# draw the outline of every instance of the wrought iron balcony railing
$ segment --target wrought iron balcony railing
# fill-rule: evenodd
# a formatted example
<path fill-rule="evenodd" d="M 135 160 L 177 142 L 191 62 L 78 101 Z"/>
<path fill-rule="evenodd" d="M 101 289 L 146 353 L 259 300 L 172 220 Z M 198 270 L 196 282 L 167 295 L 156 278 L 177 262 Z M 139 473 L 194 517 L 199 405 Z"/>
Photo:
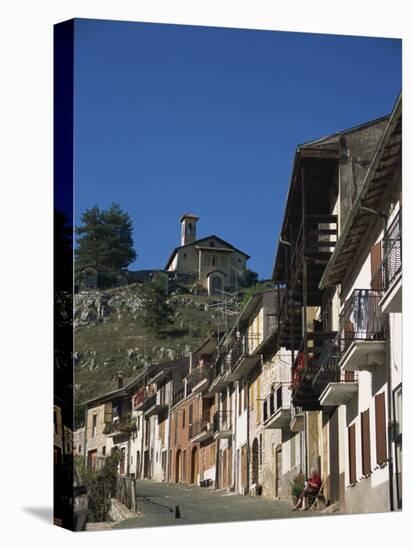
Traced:
<path fill-rule="evenodd" d="M 189 426 L 189 437 L 190 439 L 195 437 L 204 431 L 206 431 L 210 425 L 211 419 L 211 414 L 209 410 L 202 412 L 204 413 Z"/>
<path fill-rule="evenodd" d="M 233 371 L 236 367 L 241 357 L 247 356 L 251 354 L 257 346 L 261 343 L 262 337 L 260 333 L 248 333 L 240 336 L 235 342 L 228 353 L 228 367 Z"/>
<path fill-rule="evenodd" d="M 182 388 L 173 393 L 172 400 L 172 405 L 174 405 L 180 401 L 184 398 L 184 393 L 185 391 L 183 386 Z"/>
<path fill-rule="evenodd" d="M 340 316 L 340 331 L 339 336 L 341 343 L 341 351 L 344 353 L 355 340 L 384 340 L 383 315 L 379 303 L 383 295 L 383 291 L 366 289 L 355 289 L 347 302 Z"/>
<path fill-rule="evenodd" d="M 230 431 L 232 428 L 232 416 L 231 411 L 217 411 L 213 417 L 213 426 L 214 432 L 225 431 Z"/>
<path fill-rule="evenodd" d="M 312 381 L 312 387 L 316 394 L 320 395 L 329 383 L 335 383 L 355 382 L 357 379 L 357 373 L 348 371 L 341 371 L 340 363 L 346 343 L 339 338 L 336 338 L 327 345 L 319 360 L 320 366 Z"/>
<path fill-rule="evenodd" d="M 274 388 L 266 398 L 263 403 L 263 417 L 264 423 L 280 409 L 284 406 L 283 399 L 284 385 L 281 385 L 276 388 Z"/>
<path fill-rule="evenodd" d="M 383 255 L 381 267 L 381 275 L 382 287 L 384 291 L 387 291 L 393 282 L 402 271 L 402 231 L 401 227 L 402 219 L 402 211 L 400 210 L 387 230 L 383 240 Z M 376 287 L 372 285 L 374 289 Z"/>

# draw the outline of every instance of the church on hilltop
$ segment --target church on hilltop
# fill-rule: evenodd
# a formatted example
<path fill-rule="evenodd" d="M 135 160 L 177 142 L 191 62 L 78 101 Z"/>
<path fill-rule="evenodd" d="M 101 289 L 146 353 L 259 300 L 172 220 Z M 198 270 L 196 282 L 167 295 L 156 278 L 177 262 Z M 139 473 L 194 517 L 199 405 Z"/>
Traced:
<path fill-rule="evenodd" d="M 180 218 L 181 230 L 181 244 L 173 250 L 165 266 L 165 271 L 181 274 L 189 274 L 193 275 L 201 287 L 207 290 L 209 294 L 219 294 L 219 291 L 234 287 L 239 280 L 244 276 L 247 269 L 247 261 L 250 256 L 214 234 L 197 239 L 197 224 L 199 217 L 190 213 L 186 213 Z"/>

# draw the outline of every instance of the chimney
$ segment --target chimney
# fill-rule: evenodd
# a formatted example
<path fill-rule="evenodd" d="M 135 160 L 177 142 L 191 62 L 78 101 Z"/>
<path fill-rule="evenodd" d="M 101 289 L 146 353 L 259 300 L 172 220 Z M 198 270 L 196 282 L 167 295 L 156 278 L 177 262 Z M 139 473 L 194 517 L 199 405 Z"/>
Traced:
<path fill-rule="evenodd" d="M 123 372 L 121 371 L 117 371 L 116 374 L 117 385 L 117 389 L 121 389 L 122 388 L 124 383 L 124 379 Z"/>

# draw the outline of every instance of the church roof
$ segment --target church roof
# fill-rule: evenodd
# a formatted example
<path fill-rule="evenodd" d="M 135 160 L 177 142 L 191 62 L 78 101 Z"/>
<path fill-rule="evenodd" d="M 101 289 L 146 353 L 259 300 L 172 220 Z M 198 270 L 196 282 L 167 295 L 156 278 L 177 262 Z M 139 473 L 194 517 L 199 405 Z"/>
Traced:
<path fill-rule="evenodd" d="M 165 266 L 165 270 L 167 270 L 173 259 L 178 251 L 187 247 L 192 246 L 201 245 L 199 244 L 206 240 L 214 239 L 218 240 L 233 251 L 235 251 L 246 257 L 247 260 L 251 256 L 247 254 L 221 238 L 215 235 L 209 235 L 211 236 L 206 236 L 191 242 L 187 244 L 176 247 L 172 252 Z"/>

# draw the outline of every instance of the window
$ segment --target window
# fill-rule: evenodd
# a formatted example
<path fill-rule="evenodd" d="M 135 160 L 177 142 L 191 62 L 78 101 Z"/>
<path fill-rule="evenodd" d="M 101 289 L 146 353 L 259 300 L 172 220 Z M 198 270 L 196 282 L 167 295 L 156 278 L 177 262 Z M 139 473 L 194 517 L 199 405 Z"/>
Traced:
<path fill-rule="evenodd" d="M 185 426 L 185 419 L 186 413 L 185 409 L 183 409 L 182 418 L 182 427 L 184 430 Z"/>
<path fill-rule="evenodd" d="M 241 415 L 242 413 L 242 382 L 240 382 L 238 388 L 238 414 Z"/>
<path fill-rule="evenodd" d="M 214 241 L 210 241 L 210 247 L 214 247 L 215 246 L 215 242 Z"/>
<path fill-rule="evenodd" d="M 189 407 L 189 418 L 188 422 L 189 426 L 189 437 L 191 437 L 192 433 L 193 416 L 193 407 L 192 403 Z"/>
<path fill-rule="evenodd" d="M 276 391 L 276 399 L 277 409 L 283 408 L 282 407 L 282 386 L 280 386 Z"/>
<path fill-rule="evenodd" d="M 216 258 L 217 257 L 213 256 L 212 261 L 212 266 L 216 266 Z"/>
<path fill-rule="evenodd" d="M 102 455 L 105 456 L 106 454 L 106 446 L 103 446 L 102 449 Z"/>
<path fill-rule="evenodd" d="M 371 473 L 371 459 L 370 436 L 370 426 L 369 409 L 361 413 L 361 425 L 362 447 L 362 472 L 364 476 L 369 476 Z"/>
<path fill-rule="evenodd" d="M 105 402 L 104 413 L 104 422 L 107 423 L 111 423 L 113 419 L 112 403 L 111 402 L 107 402 L 106 404 Z"/>
<path fill-rule="evenodd" d="M 81 452 L 81 445 L 79 445 L 78 449 L 79 455 Z"/>
<path fill-rule="evenodd" d="M 177 443 L 177 439 L 178 425 L 178 416 L 179 415 L 175 414 L 174 421 L 174 445 L 178 444 Z"/>
<path fill-rule="evenodd" d="M 348 438 L 349 460 L 349 481 L 351 485 L 356 484 L 356 428 L 354 423 L 348 429 Z"/>
<path fill-rule="evenodd" d="M 375 396 L 375 420 L 376 442 L 376 460 L 378 465 L 386 464 L 387 458 L 386 429 L 385 395 L 384 391 L 383 392 Z"/>
<path fill-rule="evenodd" d="M 95 414 L 93 415 L 92 424 L 92 437 L 96 437 L 97 427 L 97 415 Z"/>

